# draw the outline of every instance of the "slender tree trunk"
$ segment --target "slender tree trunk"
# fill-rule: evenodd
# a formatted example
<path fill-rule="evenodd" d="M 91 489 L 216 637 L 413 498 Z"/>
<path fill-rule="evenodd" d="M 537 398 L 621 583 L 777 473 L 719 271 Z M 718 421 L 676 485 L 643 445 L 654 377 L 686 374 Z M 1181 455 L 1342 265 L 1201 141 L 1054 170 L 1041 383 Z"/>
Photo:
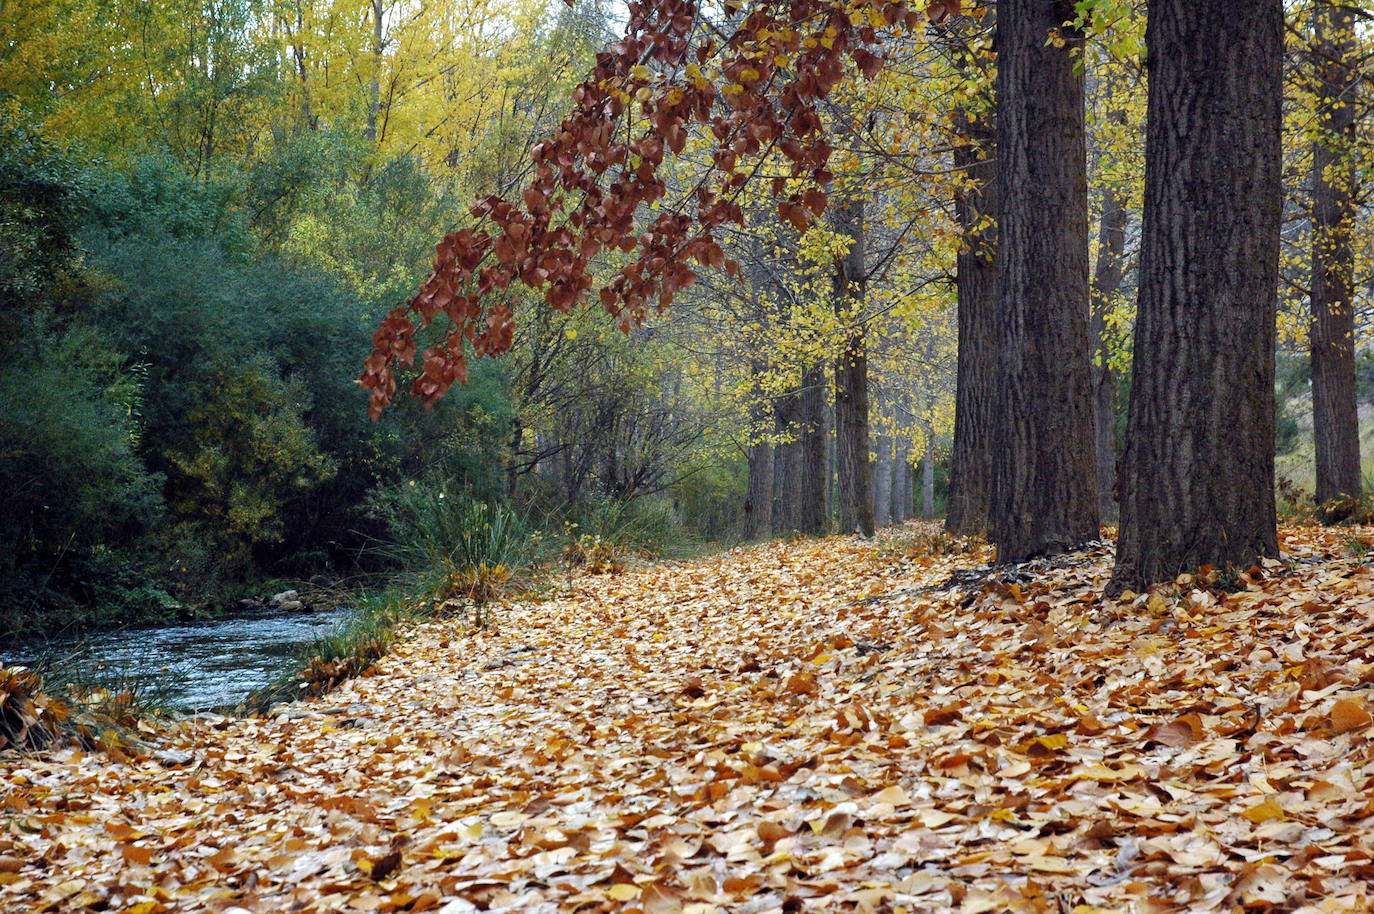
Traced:
<path fill-rule="evenodd" d="M 1104 195 L 1103 209 L 1099 230 L 1099 245 L 1093 280 L 1090 330 L 1094 347 L 1092 370 L 1092 383 L 1099 513 L 1104 518 L 1116 518 L 1116 438 L 1115 425 L 1116 377 L 1109 360 L 1110 348 L 1106 319 L 1123 282 L 1124 250 L 1127 215 L 1123 201 L 1109 189 Z"/>
<path fill-rule="evenodd" d="M 1310 350 L 1312 378 L 1317 503 L 1324 504 L 1343 496 L 1358 497 L 1362 487 L 1354 339 L 1354 252 L 1352 237 L 1356 216 L 1355 192 L 1356 100 L 1353 93 L 1357 81 L 1354 12 L 1348 3 L 1320 0 L 1313 8 L 1314 49 L 1319 135 L 1313 146 L 1312 205 L 1312 265 Z"/>
<path fill-rule="evenodd" d="M 1083 76 L 1076 70 L 1083 37 L 1062 24 L 1075 16 L 1073 0 L 1003 0 L 998 5 L 998 314 L 1000 374 L 995 486 L 991 527 L 1000 562 L 1012 562 L 1067 550 L 1099 535 L 1090 373 L 1086 164 Z"/>
<path fill-rule="evenodd" d="M 908 444 L 906 457 L 901 464 L 901 485 L 900 502 L 904 520 L 912 517 L 914 510 L 914 487 L 915 469 L 914 464 L 910 458 L 910 444 Z"/>
<path fill-rule="evenodd" d="M 861 320 L 866 294 L 864 206 L 860 199 L 837 201 L 833 210 L 834 231 L 850 240 L 850 248 L 836 263 L 832 294 L 835 314 L 848 328 L 844 348 L 834 363 L 835 417 L 839 530 L 844 533 L 857 532 L 864 536 L 872 536 L 875 528 L 872 480 L 873 471 L 869 448 L 869 416 L 868 366 L 864 325 Z"/>
<path fill-rule="evenodd" d="M 1274 357 L 1281 202 L 1282 0 L 1255 0 L 1242 4 L 1213 4 L 1184 0 L 1151 0 L 1147 32 L 1150 69 L 1140 287 L 1126 449 L 1121 462 L 1121 530 L 1111 591 L 1135 590 L 1204 565 L 1246 567 L 1278 552 L 1274 487 Z"/>
<path fill-rule="evenodd" d="M 383 20 L 384 10 L 382 0 L 370 0 L 370 7 L 373 29 L 372 63 L 373 71 L 368 86 L 369 93 L 365 129 L 365 136 L 368 141 L 374 143 L 378 141 L 378 125 L 380 109 L 380 77 L 383 60 L 384 44 L 384 25 Z"/>
<path fill-rule="evenodd" d="M 935 515 L 935 443 L 933 434 L 928 431 L 926 437 L 926 446 L 922 464 L 922 518 L 930 521 Z"/>
<path fill-rule="evenodd" d="M 774 497 L 774 445 L 765 441 L 749 444 L 747 451 L 748 478 L 745 505 L 744 537 L 750 541 L 765 538 L 772 532 Z M 752 436 L 766 437 L 771 431 L 775 418 L 771 400 L 761 399 L 751 405 L 749 413 L 749 431 Z M 751 372 L 756 378 L 763 370 L 762 363 L 752 363 Z"/>
<path fill-rule="evenodd" d="M 818 365 L 804 372 L 799 401 L 800 484 L 797 529 L 806 534 L 821 534 L 827 531 L 828 523 L 830 472 L 827 457 L 828 431 L 826 419 L 825 370 Z"/>
<path fill-rule="evenodd" d="M 993 469 L 998 381 L 996 227 L 996 171 L 992 158 L 994 135 L 990 125 L 961 119 L 969 144 L 955 147 L 954 165 L 964 172 L 964 184 L 955 201 L 962 238 L 956 265 L 957 320 L 958 330 L 955 423 L 950 472 L 950 487 L 946 526 L 950 533 L 983 536 L 988 531 Z"/>
<path fill-rule="evenodd" d="M 892 502 L 892 524 L 900 524 L 910 516 L 901 500 L 901 467 L 907 460 L 907 455 L 911 447 L 910 441 L 904 436 L 898 438 L 892 457 Z"/>
<path fill-rule="evenodd" d="M 879 434 L 876 439 L 876 459 L 873 465 L 874 490 L 873 494 L 875 527 L 885 527 L 892 523 L 892 458 L 893 442 L 889 435 Z"/>

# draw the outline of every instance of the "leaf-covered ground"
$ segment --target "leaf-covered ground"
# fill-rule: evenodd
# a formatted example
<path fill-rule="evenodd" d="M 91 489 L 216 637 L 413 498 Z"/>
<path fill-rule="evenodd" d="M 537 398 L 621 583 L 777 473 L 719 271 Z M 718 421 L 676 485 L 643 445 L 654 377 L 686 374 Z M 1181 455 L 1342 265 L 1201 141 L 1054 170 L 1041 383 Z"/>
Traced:
<path fill-rule="evenodd" d="M 121 763 L 73 752 L 1 761 L 0 906 L 11 911 L 636 911 L 1153 911 L 1374 909 L 1374 731 L 1369 714 L 1374 683 L 1374 576 L 1330 532 L 1286 530 L 1287 561 L 1231 582 L 1232 594 L 1191 581 L 1129 604 L 1100 601 L 1109 561 L 1105 546 L 998 582 L 958 572 L 988 560 L 987 551 L 927 557 L 850 538 L 770 545 L 613 577 L 583 578 L 564 599 L 511 610 L 497 631 L 468 637 L 447 623 L 425 626 L 369 676 L 270 718 L 206 720 L 185 726 L 163 757 Z"/>

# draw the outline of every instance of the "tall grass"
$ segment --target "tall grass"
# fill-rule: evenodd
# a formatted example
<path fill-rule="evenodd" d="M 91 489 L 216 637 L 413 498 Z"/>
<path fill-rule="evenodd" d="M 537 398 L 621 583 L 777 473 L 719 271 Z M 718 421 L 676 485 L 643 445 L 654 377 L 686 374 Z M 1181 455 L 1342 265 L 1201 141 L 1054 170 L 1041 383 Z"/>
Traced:
<path fill-rule="evenodd" d="M 541 557 L 542 535 L 522 516 L 506 505 L 475 500 L 464 496 L 449 496 L 444 490 L 421 486 L 405 486 L 388 493 L 376 502 L 390 533 L 386 541 L 378 545 L 376 552 L 400 568 L 440 586 L 472 574 L 473 570 L 503 568 L 509 575 L 529 567 Z"/>
<path fill-rule="evenodd" d="M 88 749 L 101 748 L 116 755 L 148 748 L 138 734 L 153 720 L 167 715 L 165 697 L 153 682 L 138 677 L 110 676 L 99 671 L 82 646 L 72 649 L 42 653 L 30 666 L 0 666 L 0 749 L 37 750 L 53 744 L 74 743 Z"/>

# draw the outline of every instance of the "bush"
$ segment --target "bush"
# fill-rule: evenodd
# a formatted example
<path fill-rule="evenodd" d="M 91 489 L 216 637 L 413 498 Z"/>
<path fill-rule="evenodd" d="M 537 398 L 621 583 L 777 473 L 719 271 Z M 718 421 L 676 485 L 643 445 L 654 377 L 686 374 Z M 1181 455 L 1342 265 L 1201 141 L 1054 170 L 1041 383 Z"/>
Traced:
<path fill-rule="evenodd" d="M 43 330 L 31 334 L 26 349 L 17 352 L 0 376 L 0 480 L 0 573 L 13 589 L 28 587 L 43 591 L 65 563 L 104 543 L 133 541 L 161 515 L 160 477 L 147 471 L 135 452 L 140 432 L 132 407 L 136 383 L 113 355 L 101 349 L 92 333 Z"/>

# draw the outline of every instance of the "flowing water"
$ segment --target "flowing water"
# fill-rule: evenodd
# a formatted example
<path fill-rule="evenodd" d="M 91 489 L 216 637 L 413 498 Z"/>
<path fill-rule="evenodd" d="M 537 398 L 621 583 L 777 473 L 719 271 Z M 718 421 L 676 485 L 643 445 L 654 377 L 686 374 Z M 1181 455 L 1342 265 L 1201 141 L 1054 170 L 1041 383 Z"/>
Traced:
<path fill-rule="evenodd" d="M 301 647 L 328 633 L 353 612 L 345 606 L 334 610 L 309 613 L 253 612 L 215 621 L 96 632 L 77 642 L 55 643 L 44 646 L 41 653 L 62 658 L 78 651 L 82 674 L 112 681 L 132 681 L 147 689 L 161 704 L 183 712 L 235 706 L 253 691 L 297 669 Z M 0 653 L 5 662 L 32 662 L 36 652 L 33 647 Z"/>

